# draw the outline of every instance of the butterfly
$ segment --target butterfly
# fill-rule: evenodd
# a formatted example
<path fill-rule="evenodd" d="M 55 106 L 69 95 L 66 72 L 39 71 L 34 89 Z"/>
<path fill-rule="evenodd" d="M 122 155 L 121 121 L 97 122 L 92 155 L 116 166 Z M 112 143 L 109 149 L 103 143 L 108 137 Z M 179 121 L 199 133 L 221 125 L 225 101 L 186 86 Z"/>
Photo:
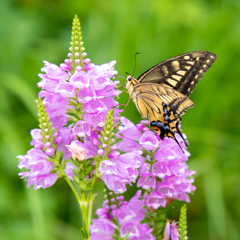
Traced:
<path fill-rule="evenodd" d="M 136 79 L 131 74 L 127 78 L 126 88 L 130 96 L 128 102 L 132 98 L 138 110 L 143 117 L 149 119 L 150 124 L 159 135 L 162 140 L 166 137 L 174 139 L 181 149 L 184 152 L 180 144 L 176 138 L 175 134 L 177 133 L 181 136 L 187 148 L 188 145 L 179 128 L 179 125 L 181 121 L 181 116 L 185 113 L 187 109 L 191 108 L 195 105 L 188 97 L 204 74 L 211 66 L 216 59 L 216 55 L 207 51 L 193 51 L 169 59 L 159 63 L 146 71 Z"/>

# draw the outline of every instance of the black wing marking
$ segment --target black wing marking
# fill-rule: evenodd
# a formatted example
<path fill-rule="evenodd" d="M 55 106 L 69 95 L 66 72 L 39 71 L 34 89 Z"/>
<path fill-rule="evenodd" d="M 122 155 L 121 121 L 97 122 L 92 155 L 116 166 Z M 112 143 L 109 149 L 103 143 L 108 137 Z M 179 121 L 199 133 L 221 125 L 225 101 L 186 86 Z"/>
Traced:
<path fill-rule="evenodd" d="M 171 58 L 160 63 L 154 66 L 139 76 L 137 80 L 141 83 L 145 83 L 149 82 L 154 83 L 165 83 L 186 96 L 188 97 L 204 74 L 211 66 L 216 59 L 216 55 L 210 52 L 206 51 L 196 51 L 187 53 Z"/>

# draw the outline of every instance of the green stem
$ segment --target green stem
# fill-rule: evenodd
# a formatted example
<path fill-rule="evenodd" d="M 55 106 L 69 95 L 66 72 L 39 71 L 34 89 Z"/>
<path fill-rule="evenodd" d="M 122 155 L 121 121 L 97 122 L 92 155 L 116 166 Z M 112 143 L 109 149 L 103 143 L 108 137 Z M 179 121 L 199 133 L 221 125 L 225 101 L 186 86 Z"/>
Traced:
<path fill-rule="evenodd" d="M 92 211 L 93 203 L 95 199 L 97 196 L 96 194 L 94 198 L 94 195 L 92 193 L 94 185 L 96 181 L 96 174 L 95 176 L 94 174 L 93 179 L 91 186 L 91 190 L 89 191 L 87 201 L 89 205 L 88 214 L 88 226 L 90 226 L 91 222 Z M 98 171 L 98 170 L 99 169 L 95 170 Z"/>
<path fill-rule="evenodd" d="M 76 190 L 72 183 L 66 175 L 63 168 L 62 167 L 59 163 L 58 161 L 57 164 L 57 165 L 59 169 L 62 173 L 66 181 L 72 190 L 78 203 L 80 203 L 80 199 L 79 195 Z"/>
<path fill-rule="evenodd" d="M 81 200 L 75 188 L 72 183 L 68 178 L 69 177 L 64 177 L 68 184 L 72 190 L 78 203 L 80 203 Z"/>
<path fill-rule="evenodd" d="M 83 239 L 85 240 L 89 240 L 90 238 L 90 228 L 88 224 L 88 202 L 86 200 L 86 191 L 81 191 L 81 195 L 80 206 L 82 214 L 83 226 L 82 231 L 83 235 Z"/>

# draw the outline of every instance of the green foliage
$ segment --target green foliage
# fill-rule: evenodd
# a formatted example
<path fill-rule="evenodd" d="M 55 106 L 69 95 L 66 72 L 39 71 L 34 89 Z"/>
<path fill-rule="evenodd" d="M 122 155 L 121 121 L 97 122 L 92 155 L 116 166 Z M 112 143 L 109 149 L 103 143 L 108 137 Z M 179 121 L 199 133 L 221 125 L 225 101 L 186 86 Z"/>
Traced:
<path fill-rule="evenodd" d="M 179 240 L 186 240 L 188 239 L 187 234 L 187 208 L 185 203 L 181 208 L 180 212 L 179 223 Z"/>
<path fill-rule="evenodd" d="M 26 182 L 19 178 L 16 155 L 24 155 L 30 147 L 31 137 L 29 133 L 31 129 L 37 128 L 37 113 L 35 100 L 39 89 L 36 84 L 40 80 L 37 75 L 43 66 L 43 59 L 56 64 L 62 63 L 69 51 L 69 37 L 71 33 L 71 20 L 76 13 L 80 19 L 86 52 L 93 63 L 100 64 L 113 60 L 117 60 L 116 68 L 120 74 L 133 71 L 135 53 L 139 52 L 135 77 L 157 63 L 166 59 L 188 51 L 205 50 L 214 52 L 218 59 L 204 76 L 190 97 L 196 105 L 183 116 L 182 127 L 188 138 L 190 154 L 189 169 L 197 171 L 195 182 L 197 189 L 190 197 L 191 201 L 188 207 L 188 237 L 193 240 L 207 239 L 212 240 L 218 239 L 222 240 L 227 239 L 236 240 L 240 239 L 240 212 L 239 175 L 240 163 L 239 159 L 240 133 L 239 91 L 240 87 L 239 75 L 240 57 L 240 0 L 194 1 L 188 0 L 180 1 L 154 0 L 150 1 L 138 0 L 129 1 L 125 0 L 103 1 L 90 0 L 86 1 L 50 1 L 44 0 L 25 1 L 0 0 L 0 16 L 1 22 L 0 37 L 0 149 L 1 153 L 0 170 L 0 219 L 1 225 L 0 240 L 12 239 L 36 240 L 79 239 L 79 223 L 80 219 L 74 197 L 62 178 L 50 189 L 40 190 L 26 189 Z M 140 116 L 131 100 L 129 105 L 124 108 L 123 114 L 135 123 L 139 122 Z M 103 203 L 103 184 L 99 183 L 95 190 L 99 193 L 96 206 L 93 211 Z M 129 95 L 122 93 L 120 99 L 120 103 L 125 103 Z M 173 209 L 171 219 L 178 219 L 178 212 Z M 135 194 L 133 188 L 126 196 L 127 200 Z"/>
<path fill-rule="evenodd" d="M 148 224 L 150 229 L 151 228 L 153 229 L 152 233 L 155 237 L 156 235 L 156 240 L 161 240 L 163 237 L 164 229 L 166 222 L 167 218 L 166 217 L 165 209 L 161 207 L 156 210 L 152 211 L 151 211 L 148 209 L 146 209 L 144 222 Z"/>

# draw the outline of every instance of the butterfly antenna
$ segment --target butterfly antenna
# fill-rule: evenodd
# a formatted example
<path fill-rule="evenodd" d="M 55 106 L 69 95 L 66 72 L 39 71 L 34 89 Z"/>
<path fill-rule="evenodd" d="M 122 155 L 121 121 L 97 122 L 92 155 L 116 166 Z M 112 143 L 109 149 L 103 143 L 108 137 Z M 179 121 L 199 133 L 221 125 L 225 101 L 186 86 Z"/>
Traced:
<path fill-rule="evenodd" d="M 127 77 L 119 74 L 115 74 L 114 76 L 125 78 Z"/>
<path fill-rule="evenodd" d="M 135 61 L 134 70 L 132 75 L 133 77 L 135 72 L 136 66 L 136 58 L 137 54 L 141 54 L 138 52 L 136 53 L 135 54 Z"/>

